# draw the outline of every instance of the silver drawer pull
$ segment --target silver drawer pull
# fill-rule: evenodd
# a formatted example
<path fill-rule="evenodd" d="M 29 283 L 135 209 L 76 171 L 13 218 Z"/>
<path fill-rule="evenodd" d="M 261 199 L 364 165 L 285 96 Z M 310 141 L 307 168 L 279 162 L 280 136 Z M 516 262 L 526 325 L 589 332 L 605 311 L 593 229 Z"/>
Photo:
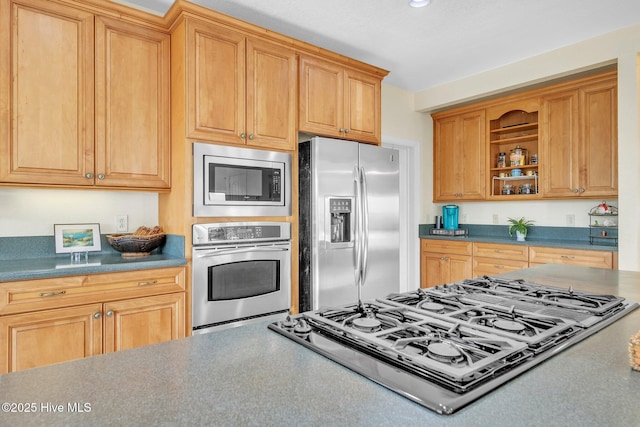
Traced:
<path fill-rule="evenodd" d="M 576 256 L 561 255 L 561 258 L 570 259 L 574 259 L 575 257 Z"/>
<path fill-rule="evenodd" d="M 48 297 L 60 295 L 66 294 L 66 291 L 64 290 L 60 291 L 56 291 L 45 293 L 40 293 L 39 296 L 42 297 Z"/>
<path fill-rule="evenodd" d="M 144 286 L 157 284 L 159 282 L 156 280 L 152 280 L 154 281 L 138 282 L 138 286 Z"/>

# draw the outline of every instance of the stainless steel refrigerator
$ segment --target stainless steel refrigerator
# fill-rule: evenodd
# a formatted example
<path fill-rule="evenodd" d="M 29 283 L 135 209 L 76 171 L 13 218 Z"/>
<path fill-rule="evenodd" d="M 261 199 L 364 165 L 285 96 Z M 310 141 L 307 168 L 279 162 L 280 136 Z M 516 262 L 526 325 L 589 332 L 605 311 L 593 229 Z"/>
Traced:
<path fill-rule="evenodd" d="M 399 186 L 398 151 L 366 144 L 318 137 L 299 143 L 299 289 L 300 311 L 316 310 L 322 307 L 338 306 L 385 296 L 390 293 L 399 291 Z"/>

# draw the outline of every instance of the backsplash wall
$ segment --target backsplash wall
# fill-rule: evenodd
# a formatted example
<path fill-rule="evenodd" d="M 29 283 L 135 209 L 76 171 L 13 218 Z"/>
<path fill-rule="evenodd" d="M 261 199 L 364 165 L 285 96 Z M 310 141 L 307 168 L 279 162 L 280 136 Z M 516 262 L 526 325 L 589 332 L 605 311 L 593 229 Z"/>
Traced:
<path fill-rule="evenodd" d="M 128 215 L 128 231 L 132 232 L 141 225 L 154 226 L 158 224 L 158 197 L 156 193 L 146 192 L 120 191 L 41 189 L 0 188 L 0 237 L 31 236 L 44 236 L 53 235 L 53 224 L 68 223 L 100 223 L 100 234 L 115 233 L 115 215 Z"/>
<path fill-rule="evenodd" d="M 507 219 L 524 217 L 535 221 L 535 225 L 559 227 L 589 227 L 589 213 L 590 209 L 600 204 L 603 200 L 591 199 L 577 201 L 565 200 L 524 201 L 476 202 L 469 202 L 451 203 L 459 206 L 459 222 L 470 224 L 494 224 L 493 216 L 498 215 L 498 225 L 508 225 Z M 425 224 L 433 223 L 436 215 L 442 215 L 442 207 L 446 203 L 434 203 L 431 207 L 423 220 Z M 607 204 L 618 207 L 618 200 L 606 200 Z M 572 217 L 574 225 L 568 223 L 572 220 L 568 216 Z"/>

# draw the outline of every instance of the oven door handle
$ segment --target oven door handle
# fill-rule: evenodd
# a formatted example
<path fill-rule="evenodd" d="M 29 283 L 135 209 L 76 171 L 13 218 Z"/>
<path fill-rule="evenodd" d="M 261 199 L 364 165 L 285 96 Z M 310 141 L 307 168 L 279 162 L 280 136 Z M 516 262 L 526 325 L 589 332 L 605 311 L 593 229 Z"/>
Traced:
<path fill-rule="evenodd" d="M 198 258 L 207 258 L 224 255 L 245 253 L 252 252 L 276 252 L 289 251 L 289 247 L 256 247 L 252 246 L 252 247 L 221 249 L 214 252 L 207 252 L 196 254 Z"/>

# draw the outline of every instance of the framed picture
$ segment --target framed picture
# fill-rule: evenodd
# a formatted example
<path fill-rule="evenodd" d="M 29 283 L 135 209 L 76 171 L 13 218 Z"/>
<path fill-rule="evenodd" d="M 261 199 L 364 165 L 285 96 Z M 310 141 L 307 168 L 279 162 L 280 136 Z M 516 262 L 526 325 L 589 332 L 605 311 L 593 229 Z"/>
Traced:
<path fill-rule="evenodd" d="M 56 253 L 71 253 L 78 252 L 101 251 L 101 246 L 100 229 L 98 223 L 91 223 L 87 224 L 54 224 L 54 233 Z"/>

